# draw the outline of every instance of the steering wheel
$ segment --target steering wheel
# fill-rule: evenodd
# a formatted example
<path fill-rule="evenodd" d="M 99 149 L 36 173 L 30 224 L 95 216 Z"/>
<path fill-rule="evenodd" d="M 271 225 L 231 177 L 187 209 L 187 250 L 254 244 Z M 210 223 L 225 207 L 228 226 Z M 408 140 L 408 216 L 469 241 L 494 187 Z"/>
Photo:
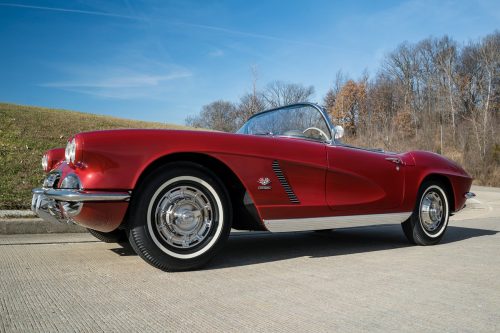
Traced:
<path fill-rule="evenodd" d="M 306 129 L 302 132 L 307 136 L 313 138 L 321 138 L 321 137 L 325 139 L 325 141 L 327 141 L 329 140 L 328 136 L 325 132 L 320 129 L 316 127 L 310 127 Z M 317 133 L 315 136 L 315 132 Z M 319 135 L 319 136 L 317 135 L 318 133 Z"/>

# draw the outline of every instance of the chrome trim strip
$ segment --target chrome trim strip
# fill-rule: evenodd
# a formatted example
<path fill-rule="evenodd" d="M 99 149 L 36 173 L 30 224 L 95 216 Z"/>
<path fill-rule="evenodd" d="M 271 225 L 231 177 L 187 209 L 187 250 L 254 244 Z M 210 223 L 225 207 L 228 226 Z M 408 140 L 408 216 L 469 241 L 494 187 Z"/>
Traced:
<path fill-rule="evenodd" d="M 471 192 L 466 192 L 464 195 L 465 198 L 468 199 L 474 198 L 476 195 L 475 193 Z"/>
<path fill-rule="evenodd" d="M 408 219 L 413 212 L 403 212 L 401 213 L 375 214 L 363 215 L 339 216 L 327 217 L 309 218 L 287 219 L 264 220 L 264 224 L 269 231 L 274 232 L 280 232 L 301 231 L 314 230 L 331 229 L 353 227 L 369 226 L 401 223 Z"/>
<path fill-rule="evenodd" d="M 60 201 L 71 202 L 81 202 L 104 201 L 128 201 L 130 198 L 130 194 L 126 192 L 93 192 L 77 190 L 69 189 L 50 189 L 39 188 L 31 190 L 33 194 L 42 194 L 51 199 Z"/>

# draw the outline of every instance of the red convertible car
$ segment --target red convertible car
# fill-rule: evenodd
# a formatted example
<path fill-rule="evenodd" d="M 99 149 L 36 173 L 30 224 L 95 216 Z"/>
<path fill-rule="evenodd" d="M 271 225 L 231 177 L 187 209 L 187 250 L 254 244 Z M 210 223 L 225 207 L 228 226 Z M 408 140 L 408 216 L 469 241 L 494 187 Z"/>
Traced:
<path fill-rule="evenodd" d="M 236 229 L 280 232 L 327 229 L 399 223 L 411 244 L 432 245 L 440 241 L 447 227 L 449 216 L 463 208 L 466 200 L 474 195 L 470 190 L 472 179 L 460 166 L 435 153 L 415 151 L 400 154 L 351 146 L 341 143 L 342 127 L 333 125 L 325 111 L 316 104 L 302 103 L 261 112 L 251 117 L 236 134 L 202 131 L 154 130 L 115 130 L 80 133 L 70 138 L 66 148 L 49 150 L 42 159 L 43 168 L 48 174 L 41 187 L 33 190 L 32 209 L 43 219 L 58 222 L 79 224 L 104 241 L 128 240 L 136 253 L 153 266 L 169 271 L 193 269 L 204 265 L 221 249 L 232 228 Z"/>

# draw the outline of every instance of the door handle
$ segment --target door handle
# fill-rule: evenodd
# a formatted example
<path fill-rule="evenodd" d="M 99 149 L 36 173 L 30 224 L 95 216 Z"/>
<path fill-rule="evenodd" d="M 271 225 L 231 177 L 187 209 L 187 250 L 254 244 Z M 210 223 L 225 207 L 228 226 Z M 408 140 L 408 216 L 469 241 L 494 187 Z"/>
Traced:
<path fill-rule="evenodd" d="M 395 157 L 388 157 L 384 159 L 391 162 L 392 162 L 398 165 L 404 165 L 403 161 L 399 158 Z"/>

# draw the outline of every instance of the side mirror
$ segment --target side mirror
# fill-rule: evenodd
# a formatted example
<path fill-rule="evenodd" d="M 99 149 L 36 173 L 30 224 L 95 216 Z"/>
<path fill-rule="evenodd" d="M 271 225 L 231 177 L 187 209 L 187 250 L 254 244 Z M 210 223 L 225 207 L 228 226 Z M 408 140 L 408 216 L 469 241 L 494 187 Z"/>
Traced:
<path fill-rule="evenodd" d="M 334 128 L 334 139 L 337 140 L 338 140 L 344 136 L 344 130 L 342 126 L 338 125 L 337 124 Z"/>

